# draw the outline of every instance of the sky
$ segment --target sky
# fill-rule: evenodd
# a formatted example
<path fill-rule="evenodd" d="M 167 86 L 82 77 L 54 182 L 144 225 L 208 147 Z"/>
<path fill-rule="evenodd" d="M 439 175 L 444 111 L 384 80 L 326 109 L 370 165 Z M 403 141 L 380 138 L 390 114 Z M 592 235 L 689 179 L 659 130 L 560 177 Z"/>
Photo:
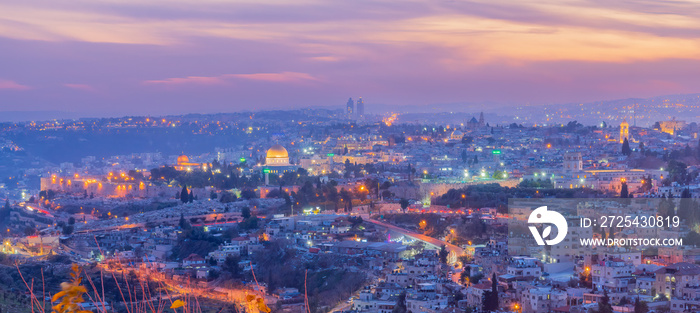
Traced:
<path fill-rule="evenodd" d="M 246 110 L 283 109 L 316 106 L 343 106 L 349 97 L 363 97 L 367 107 L 464 103 L 466 109 L 482 110 L 485 103 L 509 105 L 564 103 L 700 92 L 700 3 L 696 1 L 508 0 L 461 1 L 457 0 L 355 0 L 351 1 L 279 0 L 224 1 L 220 0 L 67 0 L 0 1 L 0 102 L 0 111 L 64 111 L 89 116 L 234 112 Z"/>

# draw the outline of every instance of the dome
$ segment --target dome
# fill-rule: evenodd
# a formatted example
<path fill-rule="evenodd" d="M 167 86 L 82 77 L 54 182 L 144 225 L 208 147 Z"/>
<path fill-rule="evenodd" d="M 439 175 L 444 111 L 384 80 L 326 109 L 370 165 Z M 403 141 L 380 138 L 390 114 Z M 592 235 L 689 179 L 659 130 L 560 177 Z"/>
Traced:
<path fill-rule="evenodd" d="M 177 159 L 177 163 L 187 163 L 189 162 L 189 158 L 185 155 L 180 155 Z"/>
<path fill-rule="evenodd" d="M 289 158 L 289 156 L 287 150 L 281 145 L 277 144 L 273 146 L 267 151 L 267 158 Z"/>

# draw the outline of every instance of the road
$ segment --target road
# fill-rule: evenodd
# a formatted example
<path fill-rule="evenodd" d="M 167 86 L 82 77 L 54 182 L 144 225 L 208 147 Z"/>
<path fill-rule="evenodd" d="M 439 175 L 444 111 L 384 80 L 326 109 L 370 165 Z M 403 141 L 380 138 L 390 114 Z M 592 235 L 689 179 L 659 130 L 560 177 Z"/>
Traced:
<path fill-rule="evenodd" d="M 169 290 L 164 296 L 161 296 L 161 301 L 166 300 L 170 302 L 174 299 L 179 298 L 193 300 L 190 297 L 206 298 L 234 304 L 236 304 L 241 310 L 244 306 L 247 312 L 258 313 L 259 311 L 255 304 L 246 300 L 246 298 L 249 294 L 259 296 L 259 294 L 251 290 L 239 289 L 226 289 L 225 294 L 221 293 L 213 292 L 208 288 L 200 288 L 196 283 L 177 281 L 166 278 L 161 274 L 152 275 L 149 270 L 124 266 L 120 269 L 111 269 L 103 262 L 100 266 L 106 273 L 113 273 L 118 276 L 124 275 L 125 272 L 133 271 L 144 281 L 154 282 L 158 283 L 160 287 Z M 272 305 L 271 299 L 263 296 L 267 305 Z M 195 303 L 190 305 L 194 307 Z M 172 303 L 167 303 L 168 306 Z"/>
<path fill-rule="evenodd" d="M 439 247 L 445 245 L 448 252 L 454 252 L 456 256 L 464 255 L 464 249 L 457 246 L 441 240 L 428 236 L 420 234 L 386 223 L 372 219 L 367 219 L 366 221 L 382 227 L 387 228 L 399 233 L 433 245 Z"/>

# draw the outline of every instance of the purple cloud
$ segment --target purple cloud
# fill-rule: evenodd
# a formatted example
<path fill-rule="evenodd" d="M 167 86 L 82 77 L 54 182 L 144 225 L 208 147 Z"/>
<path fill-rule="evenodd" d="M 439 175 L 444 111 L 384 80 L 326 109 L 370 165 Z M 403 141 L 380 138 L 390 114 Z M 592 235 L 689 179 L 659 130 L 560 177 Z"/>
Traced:
<path fill-rule="evenodd" d="M 21 90 L 27 90 L 31 89 L 31 87 L 17 83 L 13 81 L 9 80 L 0 79 L 0 89 Z"/>
<path fill-rule="evenodd" d="M 465 103 L 540 104 L 698 92 L 700 61 L 700 24 L 700 7 L 690 2 L 622 1 L 612 2 L 594 0 L 574 2 L 528 1 L 417 1 L 398 4 L 385 0 L 362 0 L 349 2 L 309 1 L 279 4 L 267 1 L 235 2 L 175 0 L 165 5 L 127 0 L 120 3 L 80 0 L 65 5 L 46 0 L 28 0 L 15 5 L 0 4 L 5 15 L 0 21 L 0 66 L 3 70 L 0 89 L 4 89 L 0 111 L 21 107 L 28 110 L 58 109 L 94 115 L 115 114 L 163 114 L 195 112 L 207 113 L 238 110 L 343 105 L 349 96 L 362 96 L 367 103 L 419 105 L 454 102 Z"/>

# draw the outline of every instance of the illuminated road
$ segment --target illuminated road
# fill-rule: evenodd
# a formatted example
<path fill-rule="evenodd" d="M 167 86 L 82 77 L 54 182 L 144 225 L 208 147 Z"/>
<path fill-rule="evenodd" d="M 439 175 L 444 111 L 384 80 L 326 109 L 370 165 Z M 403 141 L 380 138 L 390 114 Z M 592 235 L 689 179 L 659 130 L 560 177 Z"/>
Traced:
<path fill-rule="evenodd" d="M 400 233 L 406 236 L 411 237 L 438 247 L 445 245 L 447 250 L 450 252 L 454 252 L 456 256 L 464 255 L 464 249 L 457 246 L 438 239 L 420 234 L 386 223 L 372 219 L 368 219 L 364 221 L 366 221 L 374 224 L 378 226 L 390 229 L 395 232 Z"/>
<path fill-rule="evenodd" d="M 165 299 L 172 301 L 172 299 L 194 297 L 207 298 L 237 305 L 239 309 L 245 308 L 247 312 L 254 313 L 258 313 L 259 311 L 256 305 L 246 300 L 246 296 L 250 295 L 260 295 L 252 290 L 220 288 L 225 290 L 225 293 L 217 292 L 213 292 L 207 288 L 200 288 L 196 283 L 190 282 L 183 282 L 165 278 L 163 274 L 152 274 L 148 270 L 123 266 L 122 269 L 111 269 L 103 263 L 100 267 L 106 272 L 117 274 L 117 276 L 123 276 L 125 272 L 134 271 L 143 281 L 154 282 L 158 283 L 161 288 L 165 288 L 170 291 L 161 300 Z M 263 296 L 268 306 L 271 302 L 271 298 Z"/>

